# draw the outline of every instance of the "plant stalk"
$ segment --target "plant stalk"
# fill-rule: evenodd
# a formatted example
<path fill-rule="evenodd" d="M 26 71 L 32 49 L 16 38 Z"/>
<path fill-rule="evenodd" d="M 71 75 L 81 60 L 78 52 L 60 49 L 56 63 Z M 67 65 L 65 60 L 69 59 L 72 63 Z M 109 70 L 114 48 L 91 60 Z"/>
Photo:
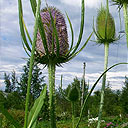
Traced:
<path fill-rule="evenodd" d="M 123 5 L 123 8 L 124 17 L 125 27 L 125 31 L 126 35 L 127 47 L 128 49 L 128 6 L 125 2 Z"/>
<path fill-rule="evenodd" d="M 85 86 L 85 70 L 86 64 L 84 62 L 83 71 L 83 77 L 82 86 L 82 90 L 81 103 L 81 107 L 83 105 L 84 99 Z"/>
<path fill-rule="evenodd" d="M 55 108 L 55 66 L 54 61 L 53 63 L 51 59 L 48 65 L 49 80 L 49 100 L 50 114 L 50 128 L 56 128 L 56 123 Z"/>
<path fill-rule="evenodd" d="M 28 114 L 29 101 L 30 93 L 31 84 L 32 74 L 33 67 L 34 63 L 34 59 L 35 49 L 37 37 L 38 26 L 38 22 L 40 10 L 41 0 L 38 0 L 37 8 L 36 12 L 36 16 L 34 30 L 34 35 L 33 39 L 32 48 L 30 60 L 30 65 L 28 79 L 27 93 L 26 96 L 25 111 L 25 117 L 24 128 L 27 128 Z"/>
<path fill-rule="evenodd" d="M 71 103 L 72 107 L 72 128 L 75 128 L 75 106 L 74 102 Z"/>
<path fill-rule="evenodd" d="M 99 110 L 98 121 L 98 123 L 97 128 L 100 128 L 101 120 L 103 108 L 104 100 L 104 94 L 106 82 L 106 72 L 103 77 L 102 85 L 101 92 L 101 98 Z M 105 57 L 104 64 L 104 71 L 106 71 L 108 66 L 108 56 L 109 48 L 109 44 L 107 41 L 104 46 L 105 46 L 105 54 L 104 59 Z"/>

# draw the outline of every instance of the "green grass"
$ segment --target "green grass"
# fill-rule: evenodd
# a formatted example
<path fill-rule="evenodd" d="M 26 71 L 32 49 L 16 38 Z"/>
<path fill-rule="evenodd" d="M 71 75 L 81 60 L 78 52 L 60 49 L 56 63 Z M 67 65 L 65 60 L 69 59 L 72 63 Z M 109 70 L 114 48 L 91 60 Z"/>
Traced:
<path fill-rule="evenodd" d="M 115 126 L 112 128 L 121 128 L 121 125 L 127 122 L 128 122 L 128 118 L 113 117 L 105 117 L 102 119 L 106 121 L 103 123 L 101 123 L 101 128 L 103 128 L 108 124 L 106 123 L 112 122 Z M 67 119 L 69 120 L 65 120 L 57 121 L 57 128 L 72 128 L 72 123 L 71 119 Z M 81 122 L 79 126 L 79 128 L 96 128 L 97 124 L 97 122 L 90 124 L 90 126 L 88 126 L 88 122 L 87 119 L 84 118 Z M 38 123 L 38 127 L 36 128 L 50 128 L 49 121 L 42 121 Z M 126 127 L 123 128 L 128 128 L 128 126 Z M 76 121 L 74 122 L 77 122 L 77 118 Z M 115 125 L 119 124 L 118 125 L 118 126 Z"/>
<path fill-rule="evenodd" d="M 113 116 L 109 117 L 104 117 L 103 120 L 105 120 L 105 123 L 101 123 L 101 128 L 104 128 L 107 124 L 108 123 L 112 122 L 115 126 L 112 128 L 122 128 L 121 126 L 121 125 L 126 123 L 128 122 L 128 118 L 123 117 L 121 118 L 116 116 Z M 57 128 L 72 128 L 72 123 L 71 119 L 69 119 L 65 120 L 67 119 L 63 120 L 57 121 Z M 93 123 L 89 126 L 88 127 L 88 123 L 87 118 L 83 118 L 80 124 L 79 128 L 96 128 L 97 124 L 97 122 Z M 39 121 L 37 126 L 35 127 L 38 128 L 50 128 L 50 121 Z M 14 128 L 12 124 L 3 116 L 2 127 L 3 128 Z M 75 123 L 77 123 L 77 120 L 79 119 L 75 119 Z M 123 128 L 128 128 L 128 126 L 124 127 Z M 116 126 L 118 123 L 118 127 Z M 22 119 L 20 118 L 19 118 L 20 120 Z"/>

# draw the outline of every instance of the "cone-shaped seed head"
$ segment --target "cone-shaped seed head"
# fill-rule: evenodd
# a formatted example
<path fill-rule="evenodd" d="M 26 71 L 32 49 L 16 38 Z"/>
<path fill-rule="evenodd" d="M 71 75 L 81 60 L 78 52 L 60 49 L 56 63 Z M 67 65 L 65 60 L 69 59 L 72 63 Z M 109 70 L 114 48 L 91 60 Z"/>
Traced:
<path fill-rule="evenodd" d="M 106 16 L 107 12 L 106 14 L 107 10 L 104 8 L 102 6 L 98 13 L 96 21 L 96 27 L 98 35 L 100 35 L 100 37 L 104 38 L 102 39 L 106 39 L 110 40 L 115 38 L 115 23 L 113 18 L 111 14 L 109 13 L 108 12 L 107 23 L 107 27 L 106 31 L 107 29 L 106 38 L 105 37 L 105 26 Z"/>
<path fill-rule="evenodd" d="M 73 102 L 79 101 L 78 100 L 80 96 L 80 90 L 75 86 L 73 86 L 70 90 L 68 96 L 69 100 Z"/>
<path fill-rule="evenodd" d="M 60 49 L 59 47 L 59 53 L 61 56 L 65 55 L 68 50 L 69 45 L 68 43 L 68 39 L 67 28 L 64 17 L 63 16 L 60 11 L 53 7 L 49 7 L 50 10 L 56 27 L 58 35 L 59 45 Z M 42 21 L 44 25 L 45 32 L 48 48 L 50 55 L 52 52 L 52 43 L 53 33 L 53 29 L 51 20 L 48 8 L 44 8 L 41 12 L 40 14 L 41 14 Z M 40 55 L 43 56 L 45 55 L 45 52 L 41 37 L 39 31 L 37 35 L 37 40 L 36 47 L 38 52 L 42 54 Z M 56 40 L 54 35 L 54 53 L 56 54 L 57 47 L 56 46 Z"/>

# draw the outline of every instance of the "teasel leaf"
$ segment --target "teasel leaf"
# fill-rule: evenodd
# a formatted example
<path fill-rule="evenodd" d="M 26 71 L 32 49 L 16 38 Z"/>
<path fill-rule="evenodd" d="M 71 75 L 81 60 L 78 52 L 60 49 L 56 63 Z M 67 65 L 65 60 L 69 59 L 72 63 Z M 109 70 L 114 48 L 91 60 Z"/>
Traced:
<path fill-rule="evenodd" d="M 51 13 L 51 10 L 49 9 L 50 18 L 51 18 L 52 26 L 53 27 L 53 32 L 55 34 L 55 38 L 56 38 L 56 47 L 57 47 L 57 51 L 56 52 L 57 52 L 57 56 L 59 56 L 60 53 L 59 53 L 60 46 L 59 45 L 58 33 L 57 33 L 57 29 L 56 29 L 55 23 L 54 23 L 54 20 Z M 57 19 L 55 18 L 55 19 Z M 55 21 L 56 21 L 56 20 Z"/>
<path fill-rule="evenodd" d="M 30 52 L 31 52 L 31 49 L 27 41 L 26 35 L 24 29 L 23 18 L 22 5 L 21 0 L 18 0 L 18 4 L 19 16 L 19 22 L 21 35 L 25 45 Z"/>
<path fill-rule="evenodd" d="M 14 119 L 12 115 L 5 109 L 3 104 L 0 104 L 0 113 L 2 113 L 13 125 L 17 128 L 22 128 L 22 127 L 16 119 Z"/>
<path fill-rule="evenodd" d="M 69 17 L 67 13 L 66 14 L 70 27 L 72 37 L 71 44 L 69 51 L 71 51 L 73 47 L 74 38 L 74 34 L 72 24 Z M 69 52 L 68 51 L 68 53 L 69 53 Z"/>
<path fill-rule="evenodd" d="M 28 124 L 27 128 L 31 128 L 35 122 L 42 107 L 43 106 L 46 95 L 47 86 L 45 84 L 45 86 L 40 95 L 35 101 L 33 106 L 29 113 L 28 120 Z"/>
<path fill-rule="evenodd" d="M 85 9 L 84 0 L 82 0 L 82 5 L 81 9 L 82 7 L 81 12 L 81 18 L 80 31 L 77 43 L 75 47 L 75 48 L 70 55 L 72 56 L 76 51 L 78 48 L 80 44 L 82 38 L 84 25 L 84 13 Z"/>

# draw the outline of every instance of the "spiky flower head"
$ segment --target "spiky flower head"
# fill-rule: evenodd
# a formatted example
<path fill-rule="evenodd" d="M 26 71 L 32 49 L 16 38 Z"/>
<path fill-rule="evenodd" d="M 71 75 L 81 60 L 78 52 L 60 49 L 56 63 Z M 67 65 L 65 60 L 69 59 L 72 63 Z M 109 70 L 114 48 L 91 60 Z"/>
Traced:
<path fill-rule="evenodd" d="M 54 7 L 49 7 L 42 9 L 40 13 L 42 21 L 44 26 L 44 30 L 45 32 L 47 45 L 48 47 L 49 55 L 54 55 L 52 54 L 56 55 L 57 46 L 56 43 L 55 33 L 54 33 L 52 24 L 50 15 L 49 10 L 50 10 L 52 16 L 54 21 L 55 26 L 57 31 L 59 43 L 59 56 L 63 56 L 67 53 L 69 45 L 68 43 L 68 39 L 67 28 L 63 14 L 57 9 Z M 43 44 L 40 33 L 38 31 L 37 37 L 36 48 L 38 53 L 40 53 L 40 56 L 44 56 L 46 55 Z M 53 41 L 53 39 L 54 40 L 54 44 Z M 54 36 L 54 39 L 53 38 Z"/>
<path fill-rule="evenodd" d="M 118 5 L 119 11 L 123 6 L 123 4 L 127 4 L 128 7 L 128 0 L 113 0 L 111 1 L 115 4 L 113 5 Z"/>
<path fill-rule="evenodd" d="M 77 86 L 73 86 L 69 91 L 68 95 L 68 99 L 72 102 L 74 102 L 78 101 L 78 100 L 80 96 L 80 91 L 78 87 Z"/>
<path fill-rule="evenodd" d="M 115 37 L 115 23 L 113 18 L 111 14 L 108 12 L 107 20 L 106 21 L 107 9 L 103 7 L 102 6 L 98 12 L 97 18 L 96 21 L 96 32 L 98 36 L 97 39 L 99 42 L 100 43 L 105 43 L 106 41 L 110 43 L 112 43 L 114 41 Z"/>

